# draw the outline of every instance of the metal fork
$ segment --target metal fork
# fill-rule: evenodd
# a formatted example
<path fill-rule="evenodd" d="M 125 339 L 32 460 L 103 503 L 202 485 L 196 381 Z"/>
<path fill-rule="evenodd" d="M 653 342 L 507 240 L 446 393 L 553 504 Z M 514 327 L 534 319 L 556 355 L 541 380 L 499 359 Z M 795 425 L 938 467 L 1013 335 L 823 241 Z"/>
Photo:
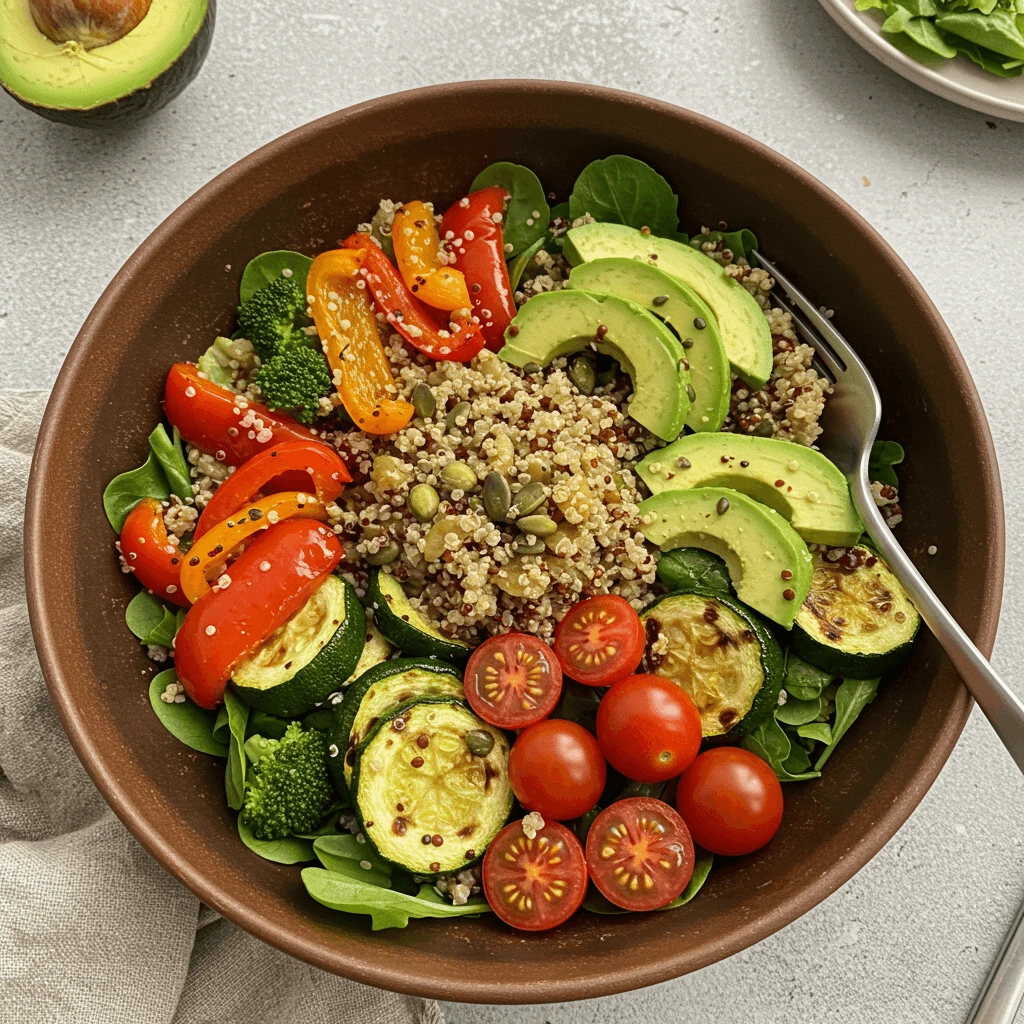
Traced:
<path fill-rule="evenodd" d="M 854 503 L 868 534 L 912 600 L 932 634 L 936 637 L 1020 770 L 1024 773 L 1024 704 L 1004 682 L 942 604 L 897 541 L 879 511 L 871 493 L 868 472 L 869 457 L 881 419 L 881 401 L 876 385 L 862 361 L 825 315 L 770 262 L 754 250 L 756 262 L 777 281 L 772 296 L 778 307 L 791 314 L 798 334 L 816 350 L 815 366 L 835 385 L 829 400 L 829 423 L 822 450 L 846 476 Z M 1024 907 L 1014 921 L 968 1020 L 968 1024 L 1011 1024 L 1024 995 Z"/>

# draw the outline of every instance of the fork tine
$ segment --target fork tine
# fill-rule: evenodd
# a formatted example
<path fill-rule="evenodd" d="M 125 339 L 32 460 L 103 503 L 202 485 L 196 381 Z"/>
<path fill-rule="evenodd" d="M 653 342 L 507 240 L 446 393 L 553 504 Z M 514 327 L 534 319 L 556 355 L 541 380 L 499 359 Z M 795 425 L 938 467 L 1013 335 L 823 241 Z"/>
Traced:
<path fill-rule="evenodd" d="M 793 306 L 777 292 L 773 292 L 772 297 L 777 306 L 785 312 L 789 313 L 798 332 L 808 344 L 814 348 L 816 353 L 815 360 L 825 371 L 825 375 L 833 385 L 847 368 L 830 347 L 811 326 L 797 309 Z"/>

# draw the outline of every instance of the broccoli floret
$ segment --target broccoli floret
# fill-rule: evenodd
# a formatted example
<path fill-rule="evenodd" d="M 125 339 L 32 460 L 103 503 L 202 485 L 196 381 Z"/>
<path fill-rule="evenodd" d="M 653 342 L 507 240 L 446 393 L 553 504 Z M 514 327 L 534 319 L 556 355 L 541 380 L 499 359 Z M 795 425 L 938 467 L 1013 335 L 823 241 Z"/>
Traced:
<path fill-rule="evenodd" d="M 316 730 L 304 731 L 298 722 L 292 722 L 279 742 L 252 765 L 251 772 L 252 780 L 246 788 L 242 817 L 257 839 L 272 840 L 315 830 L 324 820 L 334 800 L 334 796 L 327 768 L 327 741 L 324 734 Z"/>
<path fill-rule="evenodd" d="M 237 322 L 240 335 L 250 341 L 261 360 L 266 361 L 293 340 L 293 336 L 297 333 L 304 338 L 296 329 L 296 324 L 306 319 L 306 296 L 294 279 L 282 277 L 274 280 L 256 291 L 251 297 L 238 308 Z"/>
<path fill-rule="evenodd" d="M 301 342 L 294 342 L 284 346 L 278 353 L 262 364 L 256 376 L 256 380 L 270 410 L 286 409 L 303 423 L 311 423 L 317 410 L 320 398 L 329 395 L 332 389 L 332 379 L 323 355 Z"/>

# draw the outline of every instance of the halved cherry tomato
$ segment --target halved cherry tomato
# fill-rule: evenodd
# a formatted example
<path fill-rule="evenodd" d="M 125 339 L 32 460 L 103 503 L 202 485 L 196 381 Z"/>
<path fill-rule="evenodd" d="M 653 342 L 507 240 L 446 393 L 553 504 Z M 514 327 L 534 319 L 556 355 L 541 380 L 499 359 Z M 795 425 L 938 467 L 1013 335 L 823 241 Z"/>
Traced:
<path fill-rule="evenodd" d="M 532 839 L 525 835 L 521 820 L 510 823 L 491 841 L 482 863 L 482 882 L 485 895 L 491 908 L 502 921 L 520 930 L 539 931 L 556 927 L 568 920 L 579 907 L 586 893 L 587 875 L 584 853 L 578 839 L 569 829 L 553 821 L 547 821 Z"/>
<path fill-rule="evenodd" d="M 779 829 L 783 814 L 783 798 L 781 786 L 770 766 L 752 752 L 736 747 L 717 747 L 700 754 L 680 777 L 676 797 L 678 810 L 689 827 L 695 842 L 713 853 L 729 856 L 739 856 L 750 853 L 766 845 Z"/>
<path fill-rule="evenodd" d="M 681 687 L 662 677 L 642 674 L 629 677 L 614 684 L 602 698 L 597 711 L 597 738 L 602 751 L 610 764 L 632 781 L 653 783 L 665 781 L 678 775 L 690 765 L 698 754 L 702 738 L 701 717 L 695 703 Z"/>
<path fill-rule="evenodd" d="M 188 600 L 194 603 L 207 592 L 215 578 L 221 576 L 229 558 L 251 536 L 287 519 L 296 518 L 311 518 L 326 522 L 327 514 L 323 504 L 314 496 L 301 492 L 281 492 L 246 505 L 204 533 L 202 539 L 194 543 L 181 567 L 180 582 L 182 591 Z M 219 579 L 214 584 L 215 590 L 232 585 L 233 575 L 225 582 Z"/>
<path fill-rule="evenodd" d="M 578 682 L 594 686 L 608 686 L 633 674 L 642 659 L 646 641 L 644 627 L 638 615 L 625 599 L 613 594 L 606 594 L 589 598 L 574 605 L 557 626 L 553 647 L 565 674 Z"/>
<path fill-rule="evenodd" d="M 629 911 L 649 911 L 668 905 L 682 893 L 692 876 L 695 859 L 694 845 L 686 824 L 673 808 L 662 801 L 648 797 L 633 797 L 615 802 L 599 814 L 592 824 L 587 837 L 586 856 L 590 876 L 601 893 L 613 904 Z"/>
<path fill-rule="evenodd" d="M 503 729 L 518 730 L 543 719 L 555 708 L 562 690 L 562 671 L 552 649 L 541 640 L 528 634 L 514 632 L 490 637 L 478 646 L 469 659 L 464 676 L 466 697 L 475 713 L 489 723 Z"/>
<path fill-rule="evenodd" d="M 170 543 L 163 519 L 163 505 L 158 499 L 144 498 L 130 512 L 124 522 L 119 540 L 121 553 L 141 584 L 160 598 L 182 607 L 188 607 L 189 602 L 180 589 L 180 575 L 183 556 L 180 548 Z"/>
<path fill-rule="evenodd" d="M 196 366 L 185 362 L 172 365 L 166 380 L 164 401 L 167 418 L 187 442 L 233 466 L 239 466 L 272 444 L 293 440 L 302 440 L 326 446 L 311 430 L 281 412 L 274 412 L 200 376 Z"/>
<path fill-rule="evenodd" d="M 396 397 L 398 393 L 391 366 L 377 330 L 376 320 L 364 281 L 359 275 L 366 252 L 349 248 L 328 251 L 317 256 L 309 270 L 306 287 L 314 321 L 332 372 L 334 383 L 346 410 L 356 425 L 365 431 L 379 435 L 395 433 L 410 422 L 414 411 L 411 404 Z"/>
<path fill-rule="evenodd" d="M 274 445 L 256 455 L 220 484 L 199 518 L 192 541 L 197 540 L 213 526 L 229 517 L 245 504 L 251 502 L 261 495 L 284 490 L 296 491 L 305 486 L 315 493 L 321 503 L 333 503 L 341 494 L 346 483 L 352 480 L 343 460 L 325 444 L 294 441 Z M 288 473 L 288 483 L 305 477 L 305 482 L 288 488 L 276 486 L 282 473 Z"/>
<path fill-rule="evenodd" d="M 431 310 L 409 292 L 395 268 L 380 248 L 364 233 L 356 232 L 344 241 L 344 247 L 363 253 L 364 259 L 361 277 L 373 297 L 375 308 L 384 314 L 391 327 L 416 349 L 439 361 L 469 361 L 483 348 L 484 338 L 478 325 L 466 316 L 454 314 L 446 328 L 439 328 L 433 319 Z"/>
<path fill-rule="evenodd" d="M 392 240 L 396 263 L 404 281 L 410 292 L 429 306 L 446 311 L 470 309 L 470 299 L 464 276 L 460 271 L 449 268 L 440 258 L 440 240 L 432 212 L 421 200 L 402 204 L 395 213 L 392 228 Z"/>
<path fill-rule="evenodd" d="M 520 733 L 511 750 L 508 766 L 509 779 L 515 795 L 525 809 L 539 812 L 545 819 L 566 820 L 578 817 L 594 807 L 603 791 L 607 775 L 607 767 L 596 740 L 590 732 L 574 722 L 556 719 L 545 719 L 530 726 Z"/>
<path fill-rule="evenodd" d="M 473 312 L 478 319 L 488 348 L 497 352 L 504 344 L 504 332 L 517 312 L 508 273 L 501 225 L 507 193 L 499 185 L 477 191 L 453 204 L 444 215 L 441 228 L 444 239 L 456 257 L 455 265 L 464 275 L 469 288 Z"/>
<path fill-rule="evenodd" d="M 344 549 L 331 530 L 321 524 L 305 520 L 290 520 L 259 536 L 231 566 L 231 586 L 207 591 L 189 610 L 175 640 L 175 670 L 188 696 L 200 706 L 211 710 L 220 702 L 225 687 L 237 662 L 253 651 L 302 607 L 312 592 L 340 561 Z"/>

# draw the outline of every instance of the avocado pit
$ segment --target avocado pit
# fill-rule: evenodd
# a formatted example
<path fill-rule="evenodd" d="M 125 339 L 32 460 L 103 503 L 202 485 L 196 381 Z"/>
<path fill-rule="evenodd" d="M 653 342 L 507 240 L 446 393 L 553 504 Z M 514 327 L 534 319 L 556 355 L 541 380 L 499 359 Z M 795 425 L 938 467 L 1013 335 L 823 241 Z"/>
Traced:
<path fill-rule="evenodd" d="M 47 38 L 56 43 L 76 43 L 88 51 L 117 41 L 137 27 L 149 12 L 152 0 L 28 0 L 34 24 Z"/>

